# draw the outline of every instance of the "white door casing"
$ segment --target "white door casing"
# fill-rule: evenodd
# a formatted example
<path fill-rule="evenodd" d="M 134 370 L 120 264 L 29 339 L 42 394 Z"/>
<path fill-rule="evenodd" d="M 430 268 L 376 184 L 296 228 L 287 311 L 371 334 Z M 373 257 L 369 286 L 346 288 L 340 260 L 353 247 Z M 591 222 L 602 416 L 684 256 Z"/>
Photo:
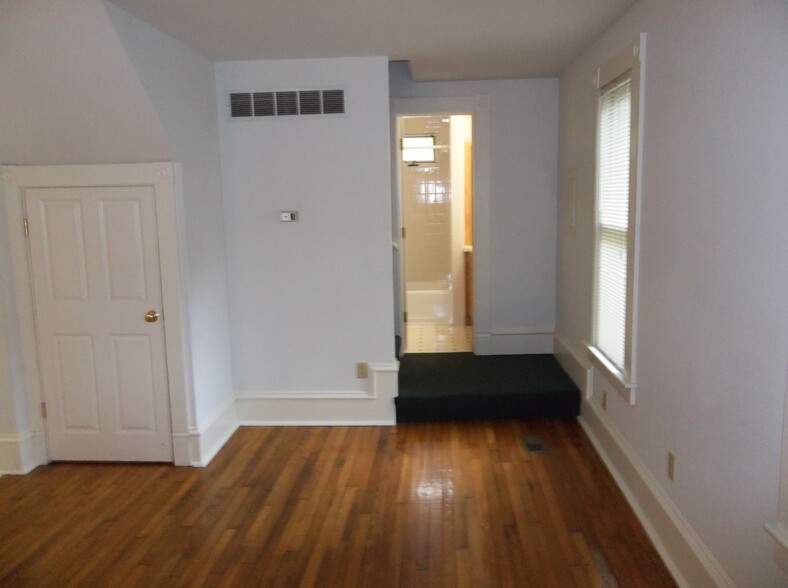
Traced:
<path fill-rule="evenodd" d="M 29 232 L 29 243 L 41 380 L 48 413 L 47 425 L 51 460 L 172 461 L 172 447 L 164 340 L 164 321 L 146 322 L 145 315 L 149 310 L 161 314 L 161 292 L 154 194 L 151 186 L 28 188 L 24 193 Z"/>
<path fill-rule="evenodd" d="M 199 465 L 201 459 L 192 439 L 195 431 L 185 293 L 180 273 L 184 251 L 179 236 L 183 234 L 178 167 L 171 163 L 55 166 L 3 166 L 3 173 L 22 349 L 28 427 L 37 451 L 32 466 L 54 459 L 173 461 L 179 465 Z M 144 322 L 147 310 L 159 311 L 158 323 Z M 47 400 L 48 419 L 44 422 L 38 410 L 40 401 Z M 24 237 L 22 218 L 26 215 L 31 237 Z M 44 423 L 50 439 L 44 446 Z"/>

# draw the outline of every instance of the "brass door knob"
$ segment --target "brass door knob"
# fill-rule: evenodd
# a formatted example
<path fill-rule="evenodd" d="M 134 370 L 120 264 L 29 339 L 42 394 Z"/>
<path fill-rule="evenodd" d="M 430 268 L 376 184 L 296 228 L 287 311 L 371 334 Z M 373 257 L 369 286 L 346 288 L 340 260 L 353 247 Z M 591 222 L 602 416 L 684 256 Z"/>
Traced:
<path fill-rule="evenodd" d="M 150 310 L 144 315 L 144 319 L 146 322 L 153 323 L 157 321 L 159 317 L 159 313 L 154 310 Z"/>

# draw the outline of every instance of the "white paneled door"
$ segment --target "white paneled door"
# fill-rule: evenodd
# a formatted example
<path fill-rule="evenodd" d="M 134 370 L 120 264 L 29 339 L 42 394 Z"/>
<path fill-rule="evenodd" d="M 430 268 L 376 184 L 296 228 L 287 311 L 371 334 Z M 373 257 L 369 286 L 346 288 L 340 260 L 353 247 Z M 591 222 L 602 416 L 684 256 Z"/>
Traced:
<path fill-rule="evenodd" d="M 155 193 L 152 186 L 29 188 L 23 191 L 27 218 L 39 364 L 46 407 L 50 460 L 136 461 L 172 461 L 173 455 L 164 334 Z"/>

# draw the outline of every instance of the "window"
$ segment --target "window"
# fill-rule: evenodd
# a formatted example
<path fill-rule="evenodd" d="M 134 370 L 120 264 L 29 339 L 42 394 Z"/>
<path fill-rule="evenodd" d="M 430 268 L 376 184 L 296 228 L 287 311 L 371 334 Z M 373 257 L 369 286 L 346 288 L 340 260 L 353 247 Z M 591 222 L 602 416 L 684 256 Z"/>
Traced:
<path fill-rule="evenodd" d="M 627 350 L 626 337 L 628 286 L 628 267 L 629 201 L 631 150 L 631 77 L 627 74 L 623 79 L 617 80 L 602 92 L 599 111 L 598 170 L 596 228 L 595 325 L 595 345 L 616 368 L 625 372 Z"/>
<path fill-rule="evenodd" d="M 594 362 L 610 382 L 633 404 L 635 381 L 634 374 L 637 261 L 637 234 L 639 179 L 639 138 L 641 63 L 645 39 L 643 34 L 639 40 L 598 72 L 599 101 L 598 106 L 597 179 L 595 227 L 595 264 L 592 343 L 590 348 Z"/>
<path fill-rule="evenodd" d="M 418 162 L 435 162 L 435 138 L 432 136 L 412 136 L 408 137 L 403 137 L 401 142 L 402 148 L 402 161 L 405 163 Z"/>

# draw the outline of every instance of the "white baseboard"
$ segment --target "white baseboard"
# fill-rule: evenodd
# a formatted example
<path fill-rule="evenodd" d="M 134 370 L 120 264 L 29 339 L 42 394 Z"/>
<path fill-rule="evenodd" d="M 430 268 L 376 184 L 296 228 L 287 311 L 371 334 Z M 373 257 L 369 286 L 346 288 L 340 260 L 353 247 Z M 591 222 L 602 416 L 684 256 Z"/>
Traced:
<path fill-rule="evenodd" d="M 394 402 L 398 389 L 398 362 L 387 363 L 370 363 L 367 389 L 358 391 L 319 391 L 315 390 L 282 392 L 276 391 L 244 391 L 236 394 L 236 413 L 240 425 L 299 425 L 304 426 L 337 425 L 390 425 L 396 422 Z"/>
<path fill-rule="evenodd" d="M 200 434 L 200 467 L 206 466 L 214 457 L 235 432 L 238 427 L 235 398 L 231 397 L 210 417 L 200 424 L 199 428 Z"/>
<path fill-rule="evenodd" d="M 476 332 L 474 336 L 474 354 L 479 355 L 503 355 L 526 354 L 552 354 L 554 350 L 554 333 L 552 327 L 518 327 L 514 328 L 507 328 L 493 329 L 489 332 Z"/>
<path fill-rule="evenodd" d="M 676 581 L 681 587 L 709 586 L 734 587 L 733 583 L 697 533 L 651 473 L 628 442 L 615 427 L 608 417 L 589 401 L 593 393 L 593 367 L 586 355 L 566 337 L 556 332 L 556 356 L 560 364 L 584 393 L 579 422 L 636 514 L 658 552 Z"/>
<path fill-rule="evenodd" d="M 240 425 L 263 426 L 289 425 L 294 426 L 388 426 L 396 424 L 394 400 L 397 394 L 398 362 L 387 364 L 369 364 L 369 389 L 360 391 L 332 392 L 306 391 L 242 393 L 227 399 L 214 413 L 187 432 L 173 433 L 173 463 L 179 466 L 206 467 Z M 46 463 L 43 436 L 29 432 L 21 435 L 0 435 L 0 474 L 27 474 L 39 465 Z"/>
<path fill-rule="evenodd" d="M 47 463 L 45 453 L 43 433 L 27 431 L 19 434 L 0 434 L 0 475 L 4 474 L 25 475 L 39 466 Z"/>
<path fill-rule="evenodd" d="M 246 421 L 240 424 L 240 426 L 261 427 L 294 426 L 308 427 L 327 426 L 347 426 L 356 427 L 367 426 L 371 427 L 388 426 L 396 426 L 396 421 L 374 421 L 352 420 L 343 421 L 339 420 L 325 421 L 327 420 L 317 421 L 292 421 Z"/>
<path fill-rule="evenodd" d="M 213 414 L 206 419 L 196 428 L 187 433 L 173 434 L 173 442 L 174 464 L 181 466 L 206 467 L 238 428 L 239 424 L 236 415 L 236 400 L 234 396 L 224 402 Z"/>
<path fill-rule="evenodd" d="M 196 429 L 188 433 L 172 433 L 173 451 L 173 463 L 177 466 L 189 466 L 198 467 L 200 459 L 199 444 L 198 436 Z"/>
<path fill-rule="evenodd" d="M 366 399 L 356 400 L 337 398 L 313 399 L 260 398 L 239 397 L 236 402 L 239 425 L 260 425 L 271 426 L 275 425 L 334 426 L 357 424 L 396 424 L 396 417 L 393 397 L 387 401 Z"/>
<path fill-rule="evenodd" d="M 293 391 L 242 391 L 236 393 L 236 399 L 241 400 L 316 400 L 337 399 L 358 400 L 369 399 L 373 400 L 376 398 L 374 394 L 367 391 L 338 391 L 297 390 Z"/>
<path fill-rule="evenodd" d="M 369 364 L 368 390 L 324 393 L 312 391 L 241 393 L 226 400 L 214 413 L 187 432 L 172 433 L 173 463 L 178 466 L 206 467 L 240 425 L 274 426 L 279 425 L 322 426 L 328 425 L 387 426 L 396 424 L 394 401 L 398 387 L 397 377 L 399 366 L 398 362 Z M 43 434 L 26 433 L 21 435 L 0 435 L 0 474 L 26 474 L 39 465 L 46 463 Z"/>
<path fill-rule="evenodd" d="M 579 422 L 619 486 L 678 585 L 682 587 L 710 586 L 735 587 L 733 582 L 676 505 L 665 492 L 626 440 L 615 428 L 606 416 L 588 401 L 583 401 Z"/>

